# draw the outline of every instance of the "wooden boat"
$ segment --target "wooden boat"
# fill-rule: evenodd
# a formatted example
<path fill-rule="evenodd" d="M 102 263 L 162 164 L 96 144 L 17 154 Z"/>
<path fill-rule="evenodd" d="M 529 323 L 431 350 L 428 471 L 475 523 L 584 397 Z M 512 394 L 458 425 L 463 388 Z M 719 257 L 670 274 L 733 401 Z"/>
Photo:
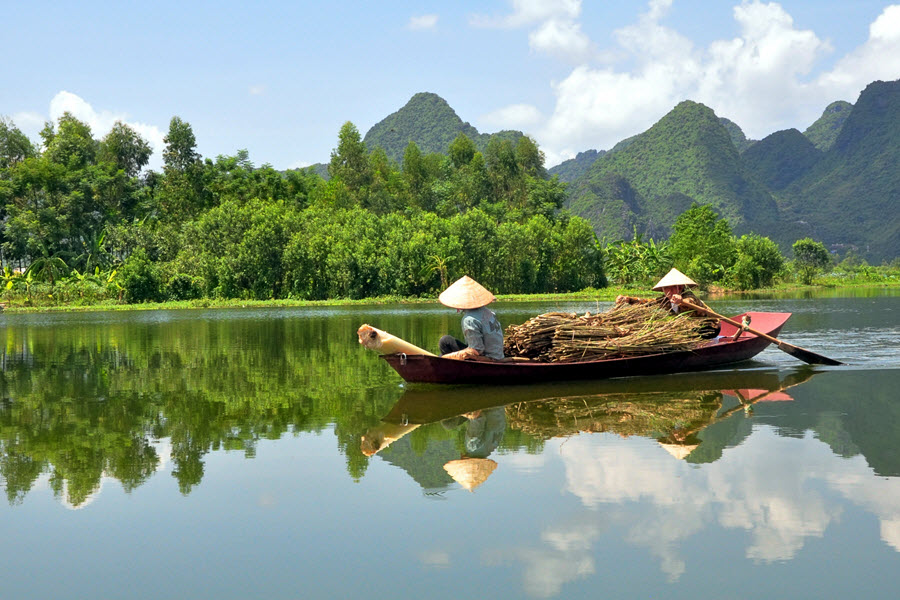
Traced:
<path fill-rule="evenodd" d="M 604 359 L 578 362 L 535 362 L 463 361 L 426 355 L 388 354 L 381 356 L 406 382 L 445 384 L 512 384 L 572 380 L 599 379 L 704 370 L 749 360 L 766 348 L 771 342 L 744 330 L 735 340 L 738 328 L 723 320 L 719 337 L 696 349 L 623 358 Z M 752 328 L 775 338 L 792 313 L 773 313 L 749 312 L 735 316 L 731 320 L 740 322 L 745 315 L 751 317 Z"/>

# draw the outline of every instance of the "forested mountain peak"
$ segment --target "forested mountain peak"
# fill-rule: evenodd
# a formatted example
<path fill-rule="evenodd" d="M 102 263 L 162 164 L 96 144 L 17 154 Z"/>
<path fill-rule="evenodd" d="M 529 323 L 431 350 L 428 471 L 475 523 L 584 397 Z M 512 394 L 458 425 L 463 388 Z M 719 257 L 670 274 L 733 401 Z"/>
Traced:
<path fill-rule="evenodd" d="M 835 101 L 827 106 L 820 117 L 804 131 L 804 135 L 820 150 L 826 151 L 832 147 L 853 107 L 851 103 L 844 101 Z"/>
<path fill-rule="evenodd" d="M 600 236 L 612 239 L 630 237 L 633 228 L 656 238 L 667 235 L 674 219 L 694 201 L 712 206 L 734 226 L 745 230 L 774 206 L 772 199 L 761 186 L 746 177 L 730 132 L 711 109 L 697 102 L 687 100 L 680 103 L 648 130 L 632 139 L 627 146 L 616 152 L 610 152 L 596 160 L 588 172 L 573 184 L 568 205 L 572 211 L 591 220 Z"/>
<path fill-rule="evenodd" d="M 570 183 L 582 176 L 599 157 L 607 153 L 605 150 L 599 150 L 592 149 L 583 152 L 579 152 L 574 158 L 564 161 L 548 170 L 550 175 L 557 175 L 561 182 Z"/>
<path fill-rule="evenodd" d="M 806 223 L 804 234 L 820 239 L 837 248 L 855 248 L 859 253 L 877 260 L 900 256 L 900 219 L 897 215 L 897 201 L 900 195 L 900 107 L 900 80 L 891 82 L 875 81 L 865 88 L 847 117 L 833 145 L 820 162 L 791 188 L 783 203 L 788 220 Z"/>
<path fill-rule="evenodd" d="M 824 155 L 811 141 L 796 129 L 790 129 L 773 133 L 746 150 L 742 156 L 746 169 L 771 190 L 782 190 L 809 171 Z"/>
<path fill-rule="evenodd" d="M 834 150 L 844 155 L 856 153 L 884 150 L 893 153 L 900 149 L 900 80 L 889 82 L 877 81 L 870 84 L 861 93 L 857 102 L 847 117 L 834 143 Z"/>
<path fill-rule="evenodd" d="M 451 142 L 461 133 L 469 137 L 480 151 L 484 150 L 491 135 L 479 133 L 477 129 L 469 123 L 462 120 L 448 103 L 439 95 L 428 92 L 421 92 L 416 94 L 400 109 L 374 125 L 366 134 L 363 140 L 370 151 L 382 147 L 389 158 L 401 162 L 405 150 L 410 141 L 415 142 L 422 154 L 435 153 L 446 153 Z M 514 141 L 523 135 L 520 131 L 504 131 L 493 134 Z"/>
<path fill-rule="evenodd" d="M 749 140 L 745 135 L 741 128 L 735 123 L 729 119 L 722 117 L 719 120 L 728 132 L 738 152 L 743 152 L 757 142 L 754 140 Z"/>

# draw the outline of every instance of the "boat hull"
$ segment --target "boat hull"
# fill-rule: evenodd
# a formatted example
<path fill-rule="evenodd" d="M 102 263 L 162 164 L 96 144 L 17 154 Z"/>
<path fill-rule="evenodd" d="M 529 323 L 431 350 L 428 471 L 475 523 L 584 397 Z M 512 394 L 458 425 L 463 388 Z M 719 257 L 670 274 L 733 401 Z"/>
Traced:
<path fill-rule="evenodd" d="M 745 331 L 736 341 L 731 339 L 738 329 L 724 321 L 721 325 L 721 338 L 694 350 L 630 357 L 566 363 L 464 361 L 421 355 L 389 354 L 381 357 L 407 381 L 413 383 L 460 384 L 513 384 L 555 381 L 597 379 L 672 373 L 710 369 L 751 359 L 768 346 L 770 341 Z M 792 313 L 768 313 L 748 312 L 732 318 L 739 322 L 746 315 L 751 317 L 754 329 L 775 337 Z"/>

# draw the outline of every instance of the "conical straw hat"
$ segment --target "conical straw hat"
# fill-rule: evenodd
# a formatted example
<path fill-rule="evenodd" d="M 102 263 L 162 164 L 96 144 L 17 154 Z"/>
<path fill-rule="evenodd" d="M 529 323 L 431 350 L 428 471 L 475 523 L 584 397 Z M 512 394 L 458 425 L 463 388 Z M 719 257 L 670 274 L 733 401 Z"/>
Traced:
<path fill-rule="evenodd" d="M 496 300 L 493 294 L 473 279 L 466 275 L 461 278 L 448 287 L 445 291 L 440 294 L 439 301 L 446 306 L 459 309 L 470 309 L 479 308 L 487 305 Z"/>
<path fill-rule="evenodd" d="M 498 466 L 496 462 L 490 459 L 470 458 L 464 458 L 457 460 L 449 461 L 444 466 L 444 468 L 452 478 L 469 491 L 473 491 L 477 487 L 483 483 Z"/>
<path fill-rule="evenodd" d="M 665 287 L 682 285 L 683 286 L 693 287 L 698 285 L 697 283 L 673 267 L 652 289 L 656 291 L 662 290 Z"/>
<path fill-rule="evenodd" d="M 689 454 L 699 446 L 699 444 L 691 444 L 687 445 L 677 444 L 672 444 L 659 442 L 661 446 L 675 458 L 683 461 Z"/>

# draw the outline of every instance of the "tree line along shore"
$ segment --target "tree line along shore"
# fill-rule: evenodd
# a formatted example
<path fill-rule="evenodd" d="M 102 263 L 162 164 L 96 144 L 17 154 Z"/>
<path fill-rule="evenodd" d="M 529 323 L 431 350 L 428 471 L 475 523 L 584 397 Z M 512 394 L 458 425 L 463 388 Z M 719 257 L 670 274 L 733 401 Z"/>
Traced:
<path fill-rule="evenodd" d="M 424 154 L 410 141 L 399 164 L 378 148 L 368 149 L 352 122 L 342 126 L 325 178 L 310 168 L 280 172 L 267 165 L 254 167 L 245 151 L 212 159 L 200 157 L 191 125 L 174 116 L 166 136 L 162 171 L 145 170 L 152 150 L 136 131 L 120 122 L 98 141 L 88 125 L 68 113 L 43 128 L 40 145 L 30 141 L 10 120 L 0 118 L 0 259 L 3 265 L 2 302 L 6 308 L 99 307 L 164 303 L 168 306 L 224 306 L 251 302 L 292 303 L 373 299 L 432 299 L 452 280 L 469 273 L 500 296 L 578 293 L 600 298 L 609 286 L 641 290 L 675 265 L 707 288 L 749 290 L 782 285 L 824 283 L 889 285 L 899 280 L 900 260 L 874 267 L 850 253 L 836 261 L 821 242 L 808 238 L 795 241 L 787 257 L 773 240 L 756 233 L 735 236 L 726 220 L 707 205 L 693 204 L 677 217 L 668 240 L 643 239 L 636 229 L 631 240 L 607 240 L 585 220 L 562 209 L 566 185 L 547 173 L 542 152 L 531 138 L 491 139 L 482 153 L 464 133 L 456 137 L 444 153 Z"/>

